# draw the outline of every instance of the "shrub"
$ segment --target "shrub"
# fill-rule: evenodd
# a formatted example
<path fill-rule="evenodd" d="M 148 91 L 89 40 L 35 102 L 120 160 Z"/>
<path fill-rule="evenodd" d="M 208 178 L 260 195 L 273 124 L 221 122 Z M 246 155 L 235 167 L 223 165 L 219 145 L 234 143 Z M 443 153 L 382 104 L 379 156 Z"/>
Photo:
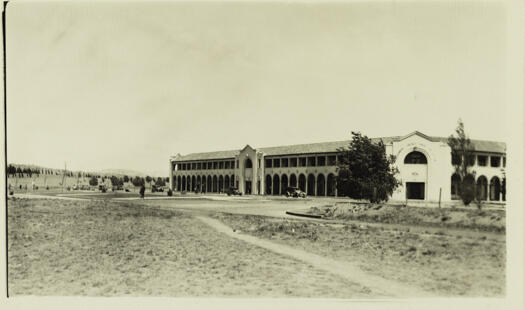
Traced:
<path fill-rule="evenodd" d="M 476 192 L 475 183 L 469 180 L 469 178 L 465 178 L 462 182 L 461 191 L 461 197 L 464 204 L 465 205 L 469 205 L 475 198 Z"/>

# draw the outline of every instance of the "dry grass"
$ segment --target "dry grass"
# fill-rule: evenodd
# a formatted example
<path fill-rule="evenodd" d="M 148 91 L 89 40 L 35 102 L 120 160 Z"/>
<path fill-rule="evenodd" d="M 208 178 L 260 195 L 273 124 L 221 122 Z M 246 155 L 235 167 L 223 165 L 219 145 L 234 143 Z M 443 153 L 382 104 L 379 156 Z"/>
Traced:
<path fill-rule="evenodd" d="M 505 210 L 479 210 L 473 207 L 469 209 L 461 208 L 444 208 L 420 207 L 411 207 L 397 206 L 382 204 L 343 204 L 334 206 L 329 205 L 320 207 L 312 207 L 309 211 L 310 214 L 322 215 L 324 218 L 331 219 L 355 220 L 359 221 L 396 224 L 416 225 L 451 228 L 461 228 L 474 229 L 484 231 L 505 232 Z"/>
<path fill-rule="evenodd" d="M 107 201 L 83 201 L 8 199 L 8 259 L 9 291 L 11 295 L 25 295 L 156 296 L 252 296 L 275 297 L 291 296 L 310 297 L 367 297 L 370 293 L 360 286 L 316 270 L 305 264 L 222 235 L 190 216 L 176 211 L 157 210 L 147 206 L 114 203 Z"/>
<path fill-rule="evenodd" d="M 331 225 L 307 221 L 293 221 L 257 216 L 225 214 L 218 214 L 217 218 L 234 228 L 255 236 L 268 239 L 342 261 L 349 261 L 359 264 L 362 269 L 374 274 L 417 286 L 442 296 L 500 296 L 505 294 L 505 242 L 498 238 L 487 238 L 482 233 L 476 237 L 446 234 L 441 232 L 436 234 L 411 232 L 410 228 L 393 230 L 352 224 Z"/>

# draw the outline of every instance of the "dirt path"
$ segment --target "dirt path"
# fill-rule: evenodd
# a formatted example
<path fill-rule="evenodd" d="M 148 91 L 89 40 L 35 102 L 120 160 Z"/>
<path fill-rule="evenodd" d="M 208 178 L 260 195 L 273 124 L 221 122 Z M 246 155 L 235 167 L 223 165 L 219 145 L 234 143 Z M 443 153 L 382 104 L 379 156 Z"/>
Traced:
<path fill-rule="evenodd" d="M 429 297 L 431 294 L 416 287 L 407 286 L 407 285 L 363 272 L 360 268 L 351 263 L 338 261 L 300 250 L 292 248 L 288 246 L 261 239 L 248 235 L 235 232 L 229 227 L 217 220 L 207 217 L 197 216 L 197 218 L 217 230 L 229 236 L 252 244 L 266 249 L 276 253 L 282 254 L 307 263 L 315 267 L 346 279 L 352 282 L 360 284 L 365 286 L 372 290 L 373 294 L 377 296 L 394 297 Z"/>

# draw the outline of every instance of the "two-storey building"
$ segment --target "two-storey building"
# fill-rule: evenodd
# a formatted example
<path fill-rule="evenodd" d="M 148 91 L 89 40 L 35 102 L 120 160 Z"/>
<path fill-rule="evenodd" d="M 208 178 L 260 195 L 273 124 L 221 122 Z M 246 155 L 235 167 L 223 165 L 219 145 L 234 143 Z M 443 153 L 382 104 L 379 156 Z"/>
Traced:
<path fill-rule="evenodd" d="M 253 148 L 248 145 L 239 150 L 199 153 L 170 157 L 170 187 L 175 191 L 196 191 L 202 193 L 220 193 L 231 187 L 236 187 L 244 194 L 267 195 L 283 195 L 288 186 L 298 187 L 310 196 L 337 196 L 337 161 L 340 147 L 347 147 L 350 141 L 341 141 L 260 148 Z M 408 135 L 371 139 L 375 142 L 382 140 L 386 147 L 387 154 L 394 155 L 399 172 L 398 177 L 402 184 L 393 194 L 392 200 L 413 199 L 417 200 L 438 201 L 440 193 L 443 201 L 458 199 L 458 192 L 461 180 L 455 172 L 450 148 L 447 143 L 447 137 L 430 137 L 416 131 Z M 492 141 L 472 140 L 475 156 L 471 160 L 473 174 L 469 177 L 476 185 L 482 199 L 497 202 L 505 200 L 505 182 L 506 148 L 505 143 Z"/>

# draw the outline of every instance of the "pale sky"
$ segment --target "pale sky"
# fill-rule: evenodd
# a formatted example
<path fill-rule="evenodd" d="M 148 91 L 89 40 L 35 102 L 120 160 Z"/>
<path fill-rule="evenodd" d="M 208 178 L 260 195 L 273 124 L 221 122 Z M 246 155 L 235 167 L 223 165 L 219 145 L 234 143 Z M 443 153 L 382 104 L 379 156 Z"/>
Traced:
<path fill-rule="evenodd" d="M 505 8 L 501 3 L 465 2 L 395 2 L 320 4 L 312 3 L 195 3 L 153 2 L 75 3 L 67 2 L 35 3 L 16 1 L 9 3 L 7 10 L 7 114 L 8 162 L 32 164 L 61 168 L 66 160 L 72 170 L 131 169 L 147 172 L 168 171 L 168 159 L 170 155 L 243 148 L 246 144 L 259 147 L 350 139 L 350 131 L 359 131 L 370 137 L 404 135 L 416 130 L 432 136 L 447 136 L 453 133 L 458 119 L 462 118 L 471 138 L 505 141 L 505 73 Z"/>

